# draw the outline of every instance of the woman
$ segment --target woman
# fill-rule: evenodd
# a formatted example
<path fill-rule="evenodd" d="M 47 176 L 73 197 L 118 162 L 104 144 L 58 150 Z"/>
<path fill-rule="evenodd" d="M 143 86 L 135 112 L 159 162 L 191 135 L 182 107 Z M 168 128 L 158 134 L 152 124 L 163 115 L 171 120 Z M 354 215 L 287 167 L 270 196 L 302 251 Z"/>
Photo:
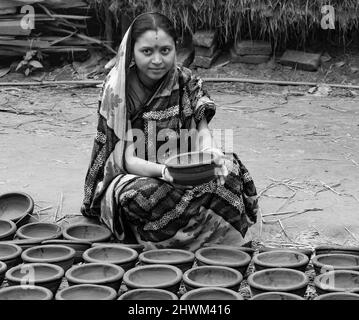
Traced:
<path fill-rule="evenodd" d="M 174 247 L 194 251 L 207 244 L 243 245 L 249 226 L 256 222 L 257 206 L 256 189 L 248 172 L 234 153 L 230 158 L 215 146 L 207 125 L 215 114 L 215 105 L 202 86 L 202 80 L 192 75 L 189 69 L 176 65 L 176 36 L 173 24 L 166 16 L 158 13 L 145 13 L 135 19 L 122 40 L 115 65 L 104 82 L 101 100 L 99 106 L 99 121 L 90 165 L 85 182 L 85 196 L 81 212 L 88 217 L 97 217 L 111 229 L 118 240 L 125 242 L 138 242 L 145 245 L 145 249 Z M 163 163 L 170 156 L 180 151 L 211 150 L 215 155 L 220 168 L 217 172 L 217 180 L 197 186 L 180 186 L 173 183 L 173 179 Z M 193 136 L 188 150 L 179 149 L 179 142 L 182 129 L 194 129 L 198 136 Z M 166 129 L 172 132 L 164 139 L 159 137 L 160 132 Z"/>

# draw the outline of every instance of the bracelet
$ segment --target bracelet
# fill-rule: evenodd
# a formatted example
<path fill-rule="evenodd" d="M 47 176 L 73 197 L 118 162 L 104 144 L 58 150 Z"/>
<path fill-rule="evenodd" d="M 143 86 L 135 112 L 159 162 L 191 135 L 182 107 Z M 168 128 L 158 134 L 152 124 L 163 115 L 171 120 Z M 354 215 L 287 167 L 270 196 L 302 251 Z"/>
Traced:
<path fill-rule="evenodd" d="M 162 169 L 161 174 L 162 172 L 162 178 L 165 178 L 165 171 L 167 168 L 165 165 Z"/>

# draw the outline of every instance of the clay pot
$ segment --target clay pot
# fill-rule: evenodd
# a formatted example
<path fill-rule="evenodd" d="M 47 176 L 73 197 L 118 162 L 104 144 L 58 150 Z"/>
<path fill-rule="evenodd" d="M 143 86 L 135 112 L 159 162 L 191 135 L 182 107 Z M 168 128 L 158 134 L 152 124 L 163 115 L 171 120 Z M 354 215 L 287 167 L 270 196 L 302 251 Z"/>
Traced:
<path fill-rule="evenodd" d="M 40 239 L 13 239 L 15 240 L 7 241 L 5 242 L 7 243 L 14 244 L 19 246 L 23 251 L 27 249 L 41 244 L 42 240 Z"/>
<path fill-rule="evenodd" d="M 36 223 L 32 223 L 24 225 L 17 230 L 16 234 L 18 238 L 23 239 L 41 240 L 42 241 L 44 240 L 60 238 L 62 234 L 62 232 L 61 227 L 53 223 L 49 223 L 37 222 Z"/>
<path fill-rule="evenodd" d="M 115 246 L 120 246 L 130 248 L 134 250 L 139 254 L 143 252 L 144 248 L 144 245 L 140 244 L 130 244 L 111 242 L 107 243 L 103 242 L 105 243 L 93 243 L 92 246 L 93 247 L 105 245 L 110 244 L 108 245 Z"/>
<path fill-rule="evenodd" d="M 261 247 L 258 249 L 259 253 L 273 251 L 283 250 L 284 251 L 290 250 L 291 251 L 299 252 L 306 255 L 309 258 L 307 259 L 311 259 L 312 253 L 313 255 L 313 250 L 308 248 L 308 249 L 303 248 L 299 249 L 295 249 L 289 248 L 291 249 L 285 248 L 281 248 L 265 247 Z"/>
<path fill-rule="evenodd" d="M 315 255 L 330 254 L 346 254 L 359 255 L 359 247 L 349 246 L 344 246 L 326 245 L 323 245 L 315 247 Z"/>
<path fill-rule="evenodd" d="M 172 265 L 178 267 L 183 272 L 191 268 L 194 262 L 195 256 L 192 252 L 184 250 L 176 249 L 157 249 L 155 250 L 151 250 L 144 252 L 139 255 L 139 260 L 142 264 L 146 265 L 153 264 L 163 264 Z"/>
<path fill-rule="evenodd" d="M 202 288 L 194 289 L 186 293 L 182 296 L 181 296 L 180 300 L 244 300 L 242 296 L 238 293 L 231 290 L 225 288 L 215 287 L 205 287 L 207 288 Z"/>
<path fill-rule="evenodd" d="M 329 271 L 340 270 L 350 270 L 359 271 L 359 256 L 355 255 L 345 254 L 323 254 L 314 256 L 312 260 L 316 275 Z"/>
<path fill-rule="evenodd" d="M 23 261 L 27 263 L 48 263 L 57 265 L 61 267 L 66 271 L 71 267 L 74 261 L 75 250 L 66 246 L 58 245 L 39 245 L 41 246 L 36 246 L 28 249 L 23 252 L 21 256 Z"/>
<path fill-rule="evenodd" d="M 183 276 L 183 281 L 187 291 L 198 288 L 207 287 L 221 287 L 230 289 L 236 291 L 238 291 L 243 278 L 242 274 L 238 271 L 232 268 L 227 267 L 223 266 L 200 266 L 191 269 L 185 272 Z"/>
<path fill-rule="evenodd" d="M 296 251 L 288 250 L 272 250 L 274 251 L 263 252 L 255 255 L 253 259 L 254 265 L 257 271 L 272 268 L 286 268 L 295 269 L 304 272 L 309 262 L 309 258 L 304 254 Z"/>
<path fill-rule="evenodd" d="M 6 270 L 7 270 L 7 266 L 4 262 L 0 261 L 0 287 L 4 279 Z"/>
<path fill-rule="evenodd" d="M 136 263 L 138 257 L 138 253 L 134 250 L 130 248 L 118 246 L 113 246 L 108 244 L 101 246 L 93 247 L 86 250 L 83 254 L 83 260 L 90 263 L 100 263 L 102 262 L 115 264 L 120 266 L 126 271 L 134 267 Z"/>
<path fill-rule="evenodd" d="M 107 227 L 100 225 L 85 223 L 81 223 L 79 224 L 71 225 L 66 228 L 63 232 L 63 236 L 65 239 L 79 241 L 84 241 L 93 243 L 94 242 L 105 242 L 109 240 L 112 234 L 110 230 Z"/>
<path fill-rule="evenodd" d="M 0 289 L 0 300 L 52 300 L 54 294 L 50 290 L 44 287 L 39 286 L 25 285 L 15 285 L 17 286 L 12 286 Z"/>
<path fill-rule="evenodd" d="M 173 293 L 169 291 L 161 289 L 133 289 L 121 295 L 118 299 L 119 300 L 178 300 L 178 297 Z"/>
<path fill-rule="evenodd" d="M 295 294 L 303 297 L 306 291 L 309 280 L 307 276 L 302 272 L 294 269 L 282 268 L 273 268 L 271 269 L 267 269 L 255 272 L 248 277 L 248 282 L 253 296 L 261 293 L 272 292 L 285 292 Z"/>
<path fill-rule="evenodd" d="M 7 271 L 5 277 L 8 282 L 10 286 L 15 285 L 21 285 L 26 284 L 45 287 L 55 294 L 59 287 L 61 283 L 62 278 L 64 275 L 64 270 L 60 267 L 56 265 L 52 264 L 42 263 L 31 263 L 27 264 L 23 264 L 16 266 L 12 268 Z"/>
<path fill-rule="evenodd" d="M 354 291 L 359 290 L 359 271 L 343 270 L 335 270 L 334 271 L 330 271 L 315 277 L 314 282 L 316 290 L 319 295 L 328 293 L 337 292 Z"/>
<path fill-rule="evenodd" d="M 75 250 L 74 264 L 78 263 L 83 262 L 83 257 L 82 259 L 83 252 L 90 248 L 91 246 L 91 242 L 81 241 L 65 240 L 61 239 L 58 239 L 54 240 L 48 240 L 42 241 L 41 245 L 42 244 L 47 245 L 47 244 L 60 245 L 66 246 Z"/>
<path fill-rule="evenodd" d="M 4 241 L 13 239 L 15 233 L 17 229 L 16 224 L 10 220 L 0 220 L 0 241 Z"/>
<path fill-rule="evenodd" d="M 97 285 L 91 284 L 82 284 L 80 285 L 75 285 L 61 290 L 56 294 L 55 299 L 58 300 L 115 300 L 117 296 L 117 292 L 113 288 L 106 286 Z"/>
<path fill-rule="evenodd" d="M 125 274 L 123 279 L 128 289 L 147 289 L 151 288 L 160 289 L 164 289 L 176 293 L 178 292 L 183 273 L 179 268 L 169 265 L 155 264 L 153 265 L 139 266 L 127 271 Z"/>
<path fill-rule="evenodd" d="M 173 178 L 175 183 L 185 185 L 198 185 L 206 183 L 216 178 L 216 173 L 215 171 L 217 167 L 216 163 L 214 161 L 214 155 L 210 152 L 196 152 L 184 153 L 176 155 L 167 159 L 165 163 L 167 167 L 169 172 Z"/>
<path fill-rule="evenodd" d="M 323 294 L 313 299 L 315 300 L 359 300 L 359 294 L 346 292 L 335 292 L 331 293 Z"/>
<path fill-rule="evenodd" d="M 258 294 L 251 298 L 250 300 L 305 300 L 304 298 L 298 295 L 285 292 L 268 292 L 264 293 Z"/>
<path fill-rule="evenodd" d="M 119 290 L 124 273 L 124 269 L 114 264 L 104 263 L 87 263 L 89 264 L 76 265 L 70 268 L 65 274 L 65 276 L 70 286 L 81 284 L 91 284 L 102 285 L 110 287 L 117 291 Z"/>
<path fill-rule="evenodd" d="M 21 192 L 10 192 L 12 193 L 7 193 L 0 195 L 0 219 L 5 220 L 10 220 L 15 223 L 25 223 L 28 219 L 29 215 L 32 214 L 34 207 L 34 202 L 32 198 L 28 194 Z"/>
<path fill-rule="evenodd" d="M 209 265 L 225 266 L 233 268 L 239 271 L 243 275 L 245 274 L 248 266 L 251 260 L 250 255 L 243 251 L 234 249 L 219 247 L 205 247 L 207 248 L 202 248 L 196 251 L 195 255 L 196 257 L 198 266 Z"/>
<path fill-rule="evenodd" d="M 14 244 L 6 243 L 2 243 L 1 241 L 0 246 L 0 261 L 6 263 L 8 269 L 9 269 L 21 263 L 22 262 L 21 257 L 22 249 L 18 246 Z"/>
<path fill-rule="evenodd" d="M 246 253 L 250 255 L 251 259 L 252 258 L 255 252 L 255 249 L 249 247 L 241 246 L 238 247 L 234 246 L 227 245 L 215 244 L 207 244 L 209 245 L 204 245 L 205 248 L 212 247 L 228 249 L 235 250 L 239 250 Z"/>

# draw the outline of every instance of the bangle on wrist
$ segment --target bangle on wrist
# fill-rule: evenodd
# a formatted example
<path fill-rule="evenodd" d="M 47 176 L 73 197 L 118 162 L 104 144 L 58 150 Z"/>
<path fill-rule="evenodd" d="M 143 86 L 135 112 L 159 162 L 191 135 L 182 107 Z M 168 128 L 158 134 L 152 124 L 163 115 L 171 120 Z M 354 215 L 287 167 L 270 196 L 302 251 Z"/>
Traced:
<path fill-rule="evenodd" d="M 161 172 L 162 176 L 162 178 L 165 178 L 165 171 L 167 167 L 164 165 Z"/>

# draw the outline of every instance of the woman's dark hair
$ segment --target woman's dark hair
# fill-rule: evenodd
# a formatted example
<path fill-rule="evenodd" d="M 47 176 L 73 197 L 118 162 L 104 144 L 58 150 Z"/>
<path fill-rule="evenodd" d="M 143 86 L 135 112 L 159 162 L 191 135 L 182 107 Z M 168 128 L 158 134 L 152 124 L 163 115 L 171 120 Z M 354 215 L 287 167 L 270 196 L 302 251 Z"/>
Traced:
<path fill-rule="evenodd" d="M 138 38 L 144 33 L 149 30 L 158 31 L 158 29 L 162 29 L 165 32 L 172 37 L 176 45 L 177 37 L 175 28 L 172 21 L 167 17 L 160 13 L 155 12 L 151 13 L 146 13 L 139 16 L 135 21 L 132 27 L 132 38 L 131 36 L 132 47 L 133 47 Z"/>

